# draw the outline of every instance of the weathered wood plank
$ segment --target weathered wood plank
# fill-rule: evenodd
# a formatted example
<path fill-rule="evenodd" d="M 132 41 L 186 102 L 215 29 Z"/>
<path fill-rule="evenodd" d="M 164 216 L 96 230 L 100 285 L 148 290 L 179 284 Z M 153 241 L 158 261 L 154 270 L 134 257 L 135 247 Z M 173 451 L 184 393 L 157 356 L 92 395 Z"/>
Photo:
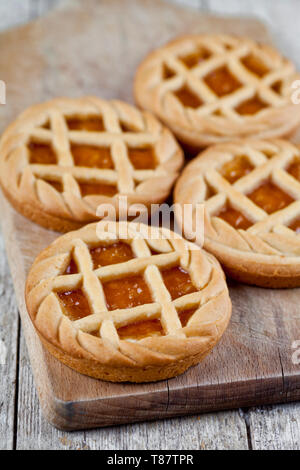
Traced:
<path fill-rule="evenodd" d="M 253 449 L 258 450 L 300 450 L 300 404 L 291 404 L 282 406 L 257 408 L 249 411 L 249 421 L 252 445 Z"/>
<path fill-rule="evenodd" d="M 14 425 L 16 386 L 16 375 L 17 349 L 19 329 L 19 322 L 12 282 L 4 249 L 4 243 L 0 232 L 0 378 L 0 449 L 12 449 L 14 440 Z"/>
<path fill-rule="evenodd" d="M 138 450 L 143 449 L 166 450 L 196 450 L 201 449 L 210 450 L 237 449 L 244 450 L 248 449 L 246 427 L 243 418 L 239 416 L 238 412 L 224 412 L 198 416 L 160 421 L 152 423 L 145 423 L 138 425 L 128 425 L 120 428 L 110 429 L 106 433 L 101 431 L 101 441 L 102 449 L 107 449 L 112 450 L 117 448 Z M 98 431 L 89 433 L 89 444 L 93 450 L 98 447 L 97 440 L 99 436 Z"/>
<path fill-rule="evenodd" d="M 56 429 L 47 422 L 42 414 L 32 374 L 31 367 L 28 357 L 24 338 L 22 334 L 21 338 L 20 357 L 19 394 L 17 440 L 17 449 L 23 450 L 27 449 L 44 450 L 58 449 L 87 450 L 135 450 L 148 449 L 159 450 L 236 449 L 243 450 L 248 449 L 247 434 L 244 418 L 235 411 L 158 421 L 148 423 L 134 424 L 82 432 L 67 433 Z"/>

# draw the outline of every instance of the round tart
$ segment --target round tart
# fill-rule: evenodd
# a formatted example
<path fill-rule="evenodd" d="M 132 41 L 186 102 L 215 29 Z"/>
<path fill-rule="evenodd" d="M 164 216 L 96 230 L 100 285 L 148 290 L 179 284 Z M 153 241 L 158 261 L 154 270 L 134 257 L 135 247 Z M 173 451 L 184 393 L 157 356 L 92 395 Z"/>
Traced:
<path fill-rule="evenodd" d="M 127 214 L 124 195 L 130 210 L 139 205 L 138 212 L 146 212 L 152 203 L 160 203 L 166 199 L 183 163 L 182 151 L 170 131 L 163 127 L 150 113 L 143 113 L 128 104 L 118 101 L 105 101 L 92 96 L 79 99 L 58 99 L 34 106 L 25 111 L 5 132 L 0 143 L 0 181 L 5 194 L 17 210 L 30 219 L 45 227 L 64 232 L 79 228 L 86 223 L 97 220 L 105 215 L 97 209 L 102 204 L 110 204 L 116 212 L 116 217 L 121 218 Z"/>
<path fill-rule="evenodd" d="M 103 222 L 95 223 L 60 237 L 38 256 L 31 269 L 26 286 L 26 301 L 29 314 L 43 343 L 53 355 L 65 364 L 82 373 L 100 379 L 117 382 L 125 381 L 138 382 L 162 380 L 183 373 L 187 368 L 200 362 L 220 339 L 228 324 L 231 313 L 231 304 L 223 272 L 215 258 L 167 230 L 134 223 Z"/>
<path fill-rule="evenodd" d="M 294 65 L 269 46 L 260 44 L 250 39 L 224 35 L 195 35 L 182 37 L 151 53 L 141 64 L 137 72 L 134 87 L 136 101 L 142 108 L 152 111 L 167 124 L 181 141 L 192 147 L 197 148 L 230 140 L 254 136 L 260 138 L 282 137 L 290 133 L 297 127 L 300 121 L 300 107 L 291 102 L 292 83 L 300 77 L 296 75 Z"/>
<path fill-rule="evenodd" d="M 196 230 L 197 218 L 197 204 L 204 204 L 204 227 L 205 231 L 204 247 L 216 256 L 230 276 L 240 281 L 265 287 L 300 287 L 300 151 L 296 146 L 284 140 L 262 141 L 243 140 L 212 147 L 203 152 L 186 167 L 175 189 L 175 202 L 179 203 L 176 212 L 176 219 L 183 225 L 186 236 L 192 239 Z M 179 208 L 188 203 L 194 205 L 190 216 L 182 217 Z"/>

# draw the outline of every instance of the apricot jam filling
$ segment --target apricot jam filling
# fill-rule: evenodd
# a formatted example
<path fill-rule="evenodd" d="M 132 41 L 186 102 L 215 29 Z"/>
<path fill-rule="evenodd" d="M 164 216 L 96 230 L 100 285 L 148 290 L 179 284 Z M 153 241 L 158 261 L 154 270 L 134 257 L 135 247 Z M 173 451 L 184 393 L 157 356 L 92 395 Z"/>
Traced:
<path fill-rule="evenodd" d="M 123 242 L 119 242 L 108 245 L 100 246 L 89 249 L 93 264 L 93 269 L 95 270 L 102 266 L 112 265 L 120 263 L 125 262 L 135 257 L 133 252 L 130 246 Z M 74 274 L 78 273 L 78 269 L 75 261 L 73 257 L 72 257 L 69 264 L 65 270 L 64 274 Z"/>
<path fill-rule="evenodd" d="M 46 123 L 41 126 L 43 128 L 41 129 L 45 129 L 49 130 L 50 128 L 50 122 L 49 119 Z"/>
<path fill-rule="evenodd" d="M 119 192 L 116 186 L 102 183 L 81 183 L 80 181 L 79 185 L 82 197 L 90 195 L 103 195 L 108 197 L 112 197 Z"/>
<path fill-rule="evenodd" d="M 249 55 L 242 59 L 241 61 L 246 68 L 251 72 L 259 77 L 263 77 L 264 76 L 269 72 L 269 68 L 256 56 L 253 54 L 249 54 Z"/>
<path fill-rule="evenodd" d="M 80 117 L 71 117 L 66 120 L 69 130 L 74 130 L 76 131 L 79 130 L 88 131 L 101 132 L 105 131 L 104 125 L 102 117 L 98 116 L 91 116 L 86 118 Z"/>
<path fill-rule="evenodd" d="M 155 169 L 156 167 L 156 158 L 153 147 L 147 147 L 145 148 L 129 148 L 128 151 L 128 156 L 134 168 L 138 170 L 149 169 Z"/>
<path fill-rule="evenodd" d="M 292 222 L 289 226 L 289 228 L 296 232 L 298 235 L 300 232 L 300 217 L 298 218 Z"/>
<path fill-rule="evenodd" d="M 149 288 L 142 275 L 137 275 L 124 278 L 112 280 L 104 283 L 103 288 L 106 300 L 107 306 L 109 310 L 133 308 L 140 305 L 152 303 L 153 301 Z"/>
<path fill-rule="evenodd" d="M 138 322 L 132 323 L 128 325 L 118 328 L 118 334 L 121 339 L 132 339 L 139 340 L 151 336 L 162 336 L 164 333 L 161 323 L 159 319 L 149 319 L 151 320 L 146 320 Z"/>
<path fill-rule="evenodd" d="M 133 323 L 117 329 L 120 339 L 132 339 L 139 340 L 151 336 L 164 336 L 164 331 L 161 324 L 160 319 L 151 319 Z M 179 317 L 182 327 L 186 326 L 189 320 L 195 312 L 197 310 L 194 308 L 178 312 Z"/>
<path fill-rule="evenodd" d="M 293 161 L 290 166 L 287 168 L 287 172 L 292 176 L 299 181 L 300 181 L 300 161 Z"/>
<path fill-rule="evenodd" d="M 72 290 L 64 292 L 58 293 L 59 298 L 65 315 L 73 321 L 75 321 L 90 315 L 92 314 L 88 301 L 81 288 L 78 289 Z"/>
<path fill-rule="evenodd" d="M 252 171 L 254 167 L 249 161 L 247 157 L 242 155 L 243 156 L 237 156 L 232 160 L 225 163 L 222 167 L 220 172 L 224 178 L 232 184 L 238 180 Z"/>
<path fill-rule="evenodd" d="M 163 67 L 163 79 L 166 80 L 170 78 L 172 78 L 177 74 L 166 64 L 164 64 Z"/>
<path fill-rule="evenodd" d="M 188 68 L 190 69 L 198 65 L 202 62 L 207 59 L 211 56 L 211 54 L 208 50 L 204 49 L 199 49 L 201 50 L 196 51 L 193 53 L 188 54 L 179 58 L 184 65 Z"/>
<path fill-rule="evenodd" d="M 110 245 L 105 246 L 101 246 L 94 248 L 90 249 L 90 253 L 92 258 L 93 264 L 93 268 L 96 269 L 100 267 L 125 262 L 135 257 L 133 252 L 131 248 L 128 244 L 122 242 L 118 242 Z"/>
<path fill-rule="evenodd" d="M 253 223 L 245 216 L 239 211 L 235 209 L 228 204 L 228 205 L 223 208 L 217 215 L 217 216 L 225 221 L 233 227 L 237 229 L 247 230 Z"/>
<path fill-rule="evenodd" d="M 78 166 L 93 168 L 108 169 L 113 169 L 114 166 L 109 148 L 99 147 L 87 145 L 77 145 L 73 144 L 71 147 L 71 152 L 73 156 L 74 164 Z"/>
<path fill-rule="evenodd" d="M 232 93 L 241 87 L 241 83 L 231 74 L 228 68 L 225 66 L 217 69 L 209 73 L 204 79 L 205 82 L 209 87 L 217 96 L 221 97 L 226 95 Z"/>
<path fill-rule="evenodd" d="M 201 106 L 203 103 L 201 99 L 186 86 L 184 86 L 175 93 L 175 95 L 183 105 L 183 106 L 193 108 L 195 109 Z"/>
<path fill-rule="evenodd" d="M 268 181 L 262 184 L 255 190 L 251 193 L 247 195 L 256 205 L 260 207 L 269 214 L 273 213 L 279 210 L 283 209 L 289 205 L 294 201 L 289 195 L 284 192 L 277 186 L 275 186 L 272 182 Z"/>
<path fill-rule="evenodd" d="M 168 290 L 171 296 L 172 300 L 174 300 L 180 297 L 197 291 L 193 284 L 188 272 L 178 265 L 177 267 L 174 267 L 162 270 L 161 273 L 164 283 Z"/>
<path fill-rule="evenodd" d="M 208 200 L 216 194 L 216 192 L 214 188 L 206 181 L 205 199 L 206 200 Z"/>
<path fill-rule="evenodd" d="M 66 269 L 63 275 L 76 274 L 79 272 L 78 269 L 77 265 L 75 261 L 72 256 L 69 264 Z"/>
<path fill-rule="evenodd" d="M 187 325 L 187 324 L 192 315 L 194 314 L 197 309 L 195 308 L 191 308 L 193 309 L 182 310 L 184 311 L 179 312 L 179 317 L 183 328 L 184 327 Z"/>
<path fill-rule="evenodd" d="M 63 192 L 63 186 L 61 182 L 45 179 L 45 182 L 49 184 L 57 191 L 61 193 Z"/>
<path fill-rule="evenodd" d="M 120 122 L 120 125 L 122 132 L 126 133 L 130 133 L 139 132 L 139 130 L 135 128 L 131 125 L 128 124 L 124 122 Z"/>
<path fill-rule="evenodd" d="M 45 143 L 31 142 L 28 144 L 29 156 L 29 163 L 32 164 L 57 164 L 57 158 L 55 153 L 50 144 Z"/>
<path fill-rule="evenodd" d="M 282 91 L 282 81 L 279 80 L 275 82 L 272 86 L 273 87 L 271 87 L 273 91 L 279 95 L 281 95 Z"/>
<path fill-rule="evenodd" d="M 257 95 L 243 102 L 237 107 L 235 109 L 238 114 L 243 115 L 253 115 L 257 113 L 268 106 L 266 103 L 264 103 Z"/>

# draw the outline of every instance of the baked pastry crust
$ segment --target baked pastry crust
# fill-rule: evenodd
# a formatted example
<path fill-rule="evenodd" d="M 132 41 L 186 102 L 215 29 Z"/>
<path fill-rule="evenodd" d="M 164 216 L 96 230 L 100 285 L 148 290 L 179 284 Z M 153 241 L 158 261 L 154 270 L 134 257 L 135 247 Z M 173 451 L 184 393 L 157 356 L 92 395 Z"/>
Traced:
<path fill-rule="evenodd" d="M 192 240 L 197 220 L 195 208 L 197 204 L 204 204 L 204 247 L 216 256 L 230 276 L 240 281 L 260 286 L 271 287 L 295 287 L 300 285 L 300 152 L 298 147 L 287 141 L 278 139 L 270 141 L 243 140 L 211 147 L 202 153 L 185 168 L 175 188 L 176 218 L 183 227 L 187 238 Z M 230 175 L 224 175 L 224 168 L 230 164 L 232 169 L 235 161 L 242 158 L 249 162 L 244 164 L 245 171 L 240 166 L 240 178 L 235 169 Z M 180 208 L 189 203 L 193 205 L 192 215 L 183 219 Z M 232 174 L 235 181 L 229 181 Z"/>
<path fill-rule="evenodd" d="M 109 381 L 118 382 L 126 381 L 137 382 L 155 381 L 175 376 L 201 361 L 219 341 L 227 326 L 231 315 L 231 304 L 223 272 L 216 259 L 168 230 L 155 228 L 140 224 L 124 222 L 103 222 L 90 224 L 79 230 L 61 236 L 38 256 L 30 271 L 26 286 L 26 303 L 30 317 L 44 345 L 60 361 L 83 374 Z M 112 301 L 107 292 L 107 282 L 121 280 L 124 285 L 140 272 L 152 296 L 152 302 L 122 309 L 108 308 Z M 90 248 L 102 246 L 106 247 L 121 240 L 133 251 L 134 258 L 121 263 L 102 266 L 94 269 Z M 67 291 L 67 295 L 80 286 L 90 306 L 90 314 L 76 321 L 67 316 L 59 298 Z M 166 285 L 163 270 L 178 266 L 189 275 L 194 287 L 189 293 L 173 298 Z M 134 332 L 138 322 L 153 321 L 160 322 L 162 330 L 158 336 L 149 331 L 149 336 L 125 339 L 121 335 L 122 327 L 133 324 Z M 180 316 L 187 309 L 192 309 L 184 327 Z M 73 274 L 67 269 L 74 259 L 79 271 Z M 147 238 L 150 229 L 152 238 Z M 137 233 L 143 234 L 136 238 Z"/>
<path fill-rule="evenodd" d="M 134 87 L 135 99 L 140 107 L 153 112 L 167 125 L 182 142 L 193 148 L 202 148 L 206 146 L 239 138 L 253 137 L 258 138 L 273 138 L 287 136 L 300 124 L 300 106 L 293 105 L 291 98 L 293 81 L 299 78 L 292 63 L 280 55 L 278 51 L 267 45 L 263 45 L 247 38 L 225 35 L 189 35 L 177 39 L 149 54 L 139 67 L 136 74 Z"/>
<path fill-rule="evenodd" d="M 170 131 L 164 127 L 150 113 L 143 113 L 128 104 L 118 101 L 106 101 L 93 97 L 85 97 L 78 99 L 61 98 L 33 106 L 21 114 L 13 124 L 4 132 L 0 145 L 0 182 L 6 196 L 19 212 L 44 227 L 63 232 L 80 228 L 87 223 L 98 220 L 97 209 L 99 205 L 108 203 L 115 207 L 117 217 L 124 217 L 119 211 L 120 196 L 127 196 L 127 205 L 144 204 L 148 209 L 152 203 L 159 203 L 165 200 L 169 193 L 183 163 L 183 153 Z"/>

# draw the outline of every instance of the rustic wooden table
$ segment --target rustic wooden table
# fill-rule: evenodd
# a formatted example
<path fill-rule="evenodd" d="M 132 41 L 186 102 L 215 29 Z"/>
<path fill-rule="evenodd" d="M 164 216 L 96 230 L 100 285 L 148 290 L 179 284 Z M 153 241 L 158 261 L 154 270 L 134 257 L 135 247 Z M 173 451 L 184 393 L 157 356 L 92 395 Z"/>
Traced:
<path fill-rule="evenodd" d="M 181 450 L 204 449 L 300 449 L 300 404 L 267 407 L 217 413 L 102 429 L 92 431 L 67 433 L 55 429 L 45 421 L 42 415 L 34 385 L 16 305 L 12 283 L 6 259 L 3 240 L 0 234 L 0 345 L 5 344 L 6 356 L 0 348 L 0 449 L 102 449 L 110 450 L 133 449 Z M 295 61 L 300 69 L 300 57 L 297 53 L 300 48 L 300 38 L 298 32 L 300 13 L 300 0 L 226 0 L 176 0 L 176 2 L 211 13 L 241 15 L 254 15 L 264 20 L 271 28 L 275 41 L 284 53 Z M 9 27 L 24 23 L 44 14 L 65 0 L 0 0 L 0 29 L 5 29 Z"/>

